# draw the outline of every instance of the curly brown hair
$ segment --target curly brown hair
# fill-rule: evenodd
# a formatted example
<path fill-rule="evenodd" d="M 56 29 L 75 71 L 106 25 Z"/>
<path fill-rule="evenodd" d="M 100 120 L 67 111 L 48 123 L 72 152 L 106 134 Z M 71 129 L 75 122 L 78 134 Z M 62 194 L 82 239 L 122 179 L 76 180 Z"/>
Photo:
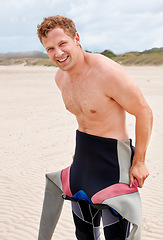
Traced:
<path fill-rule="evenodd" d="M 37 33 L 41 43 L 42 43 L 42 39 L 43 37 L 47 37 L 48 32 L 55 28 L 62 28 L 66 34 L 72 38 L 74 38 L 76 32 L 77 32 L 74 22 L 70 19 L 60 15 L 55 15 L 57 16 L 51 16 L 47 18 L 44 18 L 42 23 L 37 25 Z"/>

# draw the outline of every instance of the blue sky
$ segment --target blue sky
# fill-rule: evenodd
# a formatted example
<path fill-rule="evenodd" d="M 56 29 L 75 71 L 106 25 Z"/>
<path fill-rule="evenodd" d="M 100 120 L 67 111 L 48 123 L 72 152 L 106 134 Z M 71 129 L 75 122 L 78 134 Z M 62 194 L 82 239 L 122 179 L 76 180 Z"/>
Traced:
<path fill-rule="evenodd" d="M 33 51 L 44 51 L 42 46 L 37 37 L 37 24 L 41 23 L 43 18 L 54 15 L 64 15 L 73 19 L 75 23 L 80 36 L 83 49 L 98 52 L 108 49 L 118 54 L 130 51 L 141 51 L 155 47 L 163 47 L 163 0 L 86 0 L 16 0 L 0 0 L 0 52 Z"/>

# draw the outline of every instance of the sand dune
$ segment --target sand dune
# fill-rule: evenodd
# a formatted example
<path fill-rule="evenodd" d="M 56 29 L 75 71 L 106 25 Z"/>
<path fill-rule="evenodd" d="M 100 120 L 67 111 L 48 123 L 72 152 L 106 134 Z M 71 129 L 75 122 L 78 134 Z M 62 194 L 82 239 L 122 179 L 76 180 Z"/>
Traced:
<path fill-rule="evenodd" d="M 75 131 L 77 127 L 75 117 L 66 111 L 62 101 L 60 93 L 55 84 L 54 79 L 56 68 L 13 66 L 8 67 L 0 66 L 0 136 L 0 197 L 0 240 L 36 240 L 37 236 L 43 200 L 45 180 L 44 176 L 46 172 L 56 171 L 65 167 L 71 163 L 74 151 L 75 139 Z M 163 110 L 162 106 L 163 98 L 163 67 L 124 67 L 139 85 L 154 112 L 154 127 L 149 150 L 147 154 L 147 163 L 150 173 L 150 175 L 141 191 L 143 211 L 143 227 L 142 240 L 147 240 L 162 239 L 163 233 L 163 192 L 161 183 L 163 182 L 163 171 L 162 156 L 161 152 L 163 136 Z M 60 219 L 53 237 L 53 239 L 64 240 L 71 240 L 75 239 L 70 207 L 70 203 L 66 202 Z M 134 118 L 128 115 L 128 126 L 131 138 L 134 138 L 133 122 Z"/>

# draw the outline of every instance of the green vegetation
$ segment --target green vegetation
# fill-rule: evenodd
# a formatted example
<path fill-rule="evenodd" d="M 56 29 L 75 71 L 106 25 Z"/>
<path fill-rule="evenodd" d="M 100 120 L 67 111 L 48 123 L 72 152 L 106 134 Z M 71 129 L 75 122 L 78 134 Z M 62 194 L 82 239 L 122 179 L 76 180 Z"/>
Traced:
<path fill-rule="evenodd" d="M 107 50 L 102 53 L 102 54 L 106 56 L 123 65 L 140 65 L 138 66 L 147 65 L 163 65 L 163 48 L 154 48 L 154 49 L 143 51 L 145 52 L 131 52 L 120 55 L 115 55 L 115 54 L 111 52 L 112 54 L 108 55 L 108 51 Z"/>
<path fill-rule="evenodd" d="M 145 65 L 163 65 L 163 48 L 153 48 L 153 49 L 142 51 L 144 52 L 129 52 L 121 55 L 117 55 L 113 53 L 113 52 L 109 50 L 105 50 L 105 51 L 101 53 L 107 57 L 112 59 L 117 62 L 123 65 L 136 65 L 140 66 Z M 42 66 L 54 66 L 50 59 L 48 58 L 47 54 L 40 52 L 36 52 L 35 50 L 35 52 L 15 53 L 3 53 L 5 54 L 0 53 L 0 65 L 6 65 L 21 64 L 25 66 L 41 65 Z"/>
<path fill-rule="evenodd" d="M 38 51 L 34 51 L 32 52 L 28 52 L 6 53 L 0 53 L 0 65 L 17 65 L 21 64 L 25 66 L 32 66 L 36 65 L 49 66 L 54 66 L 50 59 L 48 58 L 47 54 Z"/>
<path fill-rule="evenodd" d="M 113 58 L 117 56 L 113 53 L 113 52 L 109 50 L 105 50 L 105 51 L 100 54 L 102 54 L 109 58 Z"/>
<path fill-rule="evenodd" d="M 25 66 L 49 66 L 47 67 L 51 66 L 55 66 L 54 65 L 50 59 L 48 58 L 44 58 L 45 57 L 41 58 L 26 58 L 10 59 L 5 60 L 7 59 L 0 59 L 0 65 L 7 65 L 5 66 L 12 65 L 19 65 L 21 64 Z"/>
<path fill-rule="evenodd" d="M 163 53 L 161 52 L 162 53 L 157 53 L 143 54 L 142 52 L 142 54 L 127 56 L 118 56 L 113 59 L 115 61 L 121 64 L 126 65 L 162 65 L 163 63 Z"/>

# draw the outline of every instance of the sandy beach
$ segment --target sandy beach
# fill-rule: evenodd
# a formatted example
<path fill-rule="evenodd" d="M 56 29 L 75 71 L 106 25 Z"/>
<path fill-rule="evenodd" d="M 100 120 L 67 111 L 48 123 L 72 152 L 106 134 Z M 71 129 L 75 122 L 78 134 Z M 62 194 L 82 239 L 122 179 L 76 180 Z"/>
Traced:
<path fill-rule="evenodd" d="M 0 66 L 0 154 L 0 240 L 36 240 L 37 238 L 45 185 L 45 173 L 52 172 L 65 168 L 71 164 L 75 145 L 75 132 L 77 128 L 76 119 L 65 109 L 60 92 L 55 85 L 54 78 L 57 68 L 53 67 L 27 67 L 19 65 L 20 66 Z M 163 240 L 163 191 L 161 182 L 163 182 L 163 166 L 161 153 L 163 136 L 163 66 L 155 67 L 146 66 L 138 67 L 124 67 L 137 83 L 141 89 L 153 111 L 154 117 L 154 127 L 146 158 L 146 160 L 150 175 L 140 192 L 142 199 L 143 220 L 142 225 L 143 229 L 142 234 L 142 240 Z M 52 239 L 63 240 L 75 240 L 74 230 L 71 213 L 70 202 L 65 202 L 62 214 Z M 134 117 L 128 115 L 127 120 L 130 137 L 134 139 Z"/>

